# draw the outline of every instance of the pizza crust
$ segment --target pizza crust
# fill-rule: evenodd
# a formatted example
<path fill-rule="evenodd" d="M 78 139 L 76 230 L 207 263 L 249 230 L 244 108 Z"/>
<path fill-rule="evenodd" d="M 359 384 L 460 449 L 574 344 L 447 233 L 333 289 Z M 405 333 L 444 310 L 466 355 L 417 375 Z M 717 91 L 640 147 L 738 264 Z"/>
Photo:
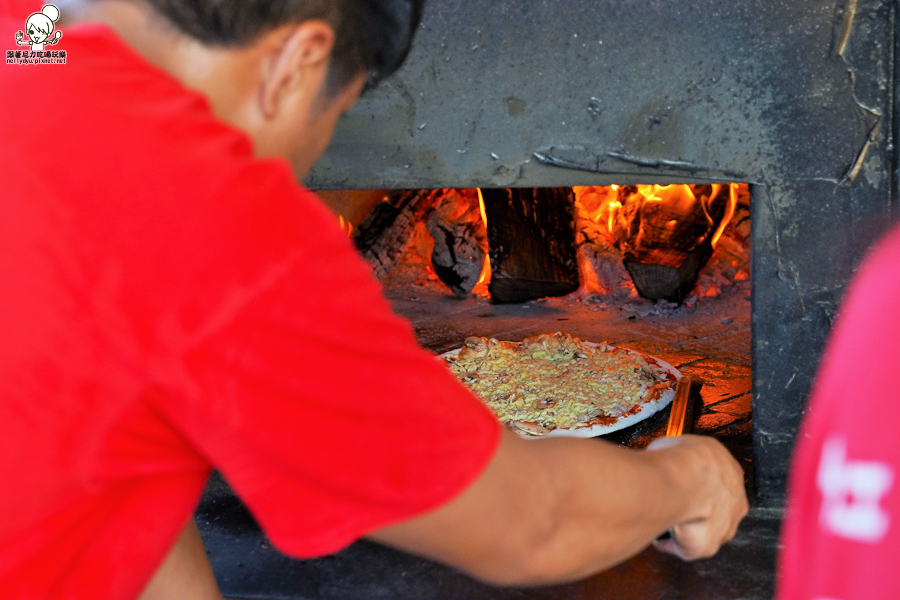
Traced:
<path fill-rule="evenodd" d="M 587 346 L 615 352 L 625 352 L 650 362 L 666 372 L 672 385 L 666 389 L 655 399 L 640 402 L 610 423 L 588 424 L 572 427 L 557 427 L 545 433 L 532 434 L 528 431 L 512 426 L 513 430 L 525 437 L 594 437 L 614 432 L 644 420 L 668 406 L 674 398 L 674 383 L 683 376 L 675 367 L 655 357 L 629 349 L 618 349 L 613 346 L 580 341 L 575 338 L 571 338 Z M 491 340 L 494 344 L 507 348 L 516 348 L 537 339 L 545 339 L 549 336 L 537 336 L 520 342 L 499 342 Z M 464 348 L 459 348 L 442 354 L 439 358 L 449 365 L 460 353 Z M 522 423 L 527 428 L 530 424 Z"/>

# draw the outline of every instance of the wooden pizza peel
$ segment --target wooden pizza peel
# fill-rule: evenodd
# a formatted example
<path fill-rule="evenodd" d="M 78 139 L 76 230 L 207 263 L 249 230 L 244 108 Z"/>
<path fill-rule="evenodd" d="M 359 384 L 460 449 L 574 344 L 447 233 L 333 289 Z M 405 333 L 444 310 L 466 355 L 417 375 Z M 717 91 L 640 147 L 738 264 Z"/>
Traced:
<path fill-rule="evenodd" d="M 675 396 L 671 406 L 671 410 L 666 433 L 666 437 L 676 437 L 692 432 L 698 412 L 696 405 L 700 404 L 699 393 L 702 387 L 702 382 L 685 375 L 676 383 Z M 663 541 L 671 538 L 671 532 L 667 531 L 658 537 L 656 541 Z"/>
<path fill-rule="evenodd" d="M 671 406 L 670 416 L 666 433 L 666 437 L 675 437 L 692 432 L 696 419 L 698 396 L 703 384 L 698 380 L 684 375 L 676 384 L 675 396 Z"/>

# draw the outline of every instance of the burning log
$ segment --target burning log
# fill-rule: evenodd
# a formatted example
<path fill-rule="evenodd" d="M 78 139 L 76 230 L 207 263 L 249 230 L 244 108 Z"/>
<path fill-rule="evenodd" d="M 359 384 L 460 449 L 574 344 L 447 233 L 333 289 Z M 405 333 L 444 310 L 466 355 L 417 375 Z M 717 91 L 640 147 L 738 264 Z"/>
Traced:
<path fill-rule="evenodd" d="M 486 214 L 491 276 L 488 287 L 492 301 L 500 303 L 525 301 L 541 297 L 565 295 L 579 289 L 579 279 L 574 224 L 574 195 L 571 188 L 486 189 L 481 190 Z"/>
<path fill-rule="evenodd" d="M 426 218 L 425 224 L 434 241 L 434 246 L 431 256 L 431 263 L 438 278 L 458 296 L 464 297 L 471 293 L 481 277 L 487 253 L 487 241 L 485 224 L 482 218 L 477 191 L 473 189 L 463 190 L 448 189 L 443 192 Z"/>
<path fill-rule="evenodd" d="M 696 249 L 687 253 L 676 250 L 667 251 L 659 249 L 642 253 L 638 259 L 631 255 L 626 257 L 624 264 L 641 296 L 655 300 L 662 299 L 672 302 L 680 302 L 689 295 L 696 283 L 701 268 L 705 265 L 712 253 L 713 249 L 708 242 Z"/>
<path fill-rule="evenodd" d="M 618 230 L 624 235 L 620 247 L 624 253 L 624 263 L 639 293 L 648 298 L 680 302 L 691 292 L 703 267 L 712 254 L 714 246 L 734 211 L 735 200 L 733 186 L 706 185 L 702 186 L 653 186 L 625 187 L 618 190 L 621 206 L 618 217 L 624 219 L 626 225 Z"/>
<path fill-rule="evenodd" d="M 380 280 L 385 277 L 408 246 L 416 225 L 420 221 L 440 190 L 414 190 L 391 192 L 386 200 L 376 205 L 354 233 L 354 242 L 362 257 L 371 265 L 376 276 Z"/>
<path fill-rule="evenodd" d="M 596 293 L 622 300 L 637 293 L 630 275 L 624 267 L 621 250 L 610 229 L 612 225 L 612 206 L 622 206 L 618 201 L 618 186 L 585 186 L 573 188 L 576 198 L 576 243 L 578 247 L 582 289 L 588 293 Z"/>

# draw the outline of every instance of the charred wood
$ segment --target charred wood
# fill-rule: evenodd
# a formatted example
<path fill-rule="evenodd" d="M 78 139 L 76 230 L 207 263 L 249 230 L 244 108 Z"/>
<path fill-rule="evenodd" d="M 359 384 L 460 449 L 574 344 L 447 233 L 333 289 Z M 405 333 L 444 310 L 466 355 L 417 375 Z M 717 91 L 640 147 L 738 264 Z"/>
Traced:
<path fill-rule="evenodd" d="M 677 202 L 662 202 L 646 201 L 642 198 L 632 201 L 632 196 L 628 196 L 623 203 L 623 209 L 629 217 L 629 230 L 622 244 L 625 266 L 631 276 L 637 290 L 642 296 L 656 300 L 663 299 L 673 302 L 680 302 L 690 294 L 703 267 L 712 255 L 712 237 L 725 215 L 729 200 L 729 186 L 721 186 L 712 198 L 713 188 L 708 186 L 695 186 L 696 197 Z M 626 187 L 622 191 L 626 195 L 632 193 Z"/>
<path fill-rule="evenodd" d="M 428 231 L 434 239 L 434 245 L 431 257 L 432 266 L 438 278 L 458 296 L 464 297 L 471 293 L 478 282 L 483 269 L 487 248 L 486 229 L 481 217 L 476 190 L 461 190 L 449 189 L 444 191 L 426 217 L 425 223 Z"/>
<path fill-rule="evenodd" d="M 371 265 L 376 276 L 380 280 L 384 278 L 409 245 L 414 229 L 434 200 L 438 190 L 391 191 L 386 200 L 376 205 L 354 233 L 353 237 L 356 247 L 364 259 Z"/>
<path fill-rule="evenodd" d="M 487 221 L 491 278 L 488 288 L 492 301 L 500 303 L 520 302 L 543 297 L 564 295 L 579 289 L 579 279 L 574 223 L 574 195 L 571 188 L 517 188 L 513 189 L 482 189 Z"/>
<path fill-rule="evenodd" d="M 680 302 L 686 298 L 693 289 L 699 276 L 700 270 L 706 263 L 712 254 L 712 246 L 708 242 L 695 249 L 688 252 L 674 250 L 655 250 L 641 253 L 639 259 L 632 255 L 626 255 L 624 264 L 632 278 L 635 287 L 642 296 L 655 300 L 664 299 L 671 302 Z"/>

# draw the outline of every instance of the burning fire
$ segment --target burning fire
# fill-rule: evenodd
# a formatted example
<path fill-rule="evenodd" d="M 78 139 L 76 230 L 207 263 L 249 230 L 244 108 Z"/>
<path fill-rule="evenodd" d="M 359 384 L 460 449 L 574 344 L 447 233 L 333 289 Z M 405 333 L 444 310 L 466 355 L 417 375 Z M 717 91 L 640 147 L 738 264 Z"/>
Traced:
<path fill-rule="evenodd" d="M 354 229 L 352 224 L 348 221 L 341 215 L 338 215 L 339 225 L 341 230 L 349 237 L 352 235 Z"/>
<path fill-rule="evenodd" d="M 483 267 L 477 283 L 473 290 L 474 293 L 484 297 L 489 297 L 488 286 L 490 282 L 491 267 L 490 264 L 489 253 L 485 253 L 485 257 Z M 487 228 L 487 217 L 482 193 L 479 187 L 477 193 L 478 197 L 480 214 L 482 219 L 483 226 Z"/>
<path fill-rule="evenodd" d="M 697 186 L 687 185 L 654 185 L 631 186 L 634 192 L 623 186 L 577 186 L 573 188 L 583 216 L 605 227 L 605 235 L 618 247 L 624 250 L 629 239 L 640 238 L 640 230 L 634 231 L 636 220 L 638 228 L 643 225 L 635 218 L 641 203 L 648 202 L 666 204 L 670 213 L 686 215 L 700 207 L 710 227 L 716 227 L 709 241 L 715 246 L 733 216 L 737 202 L 737 184 L 731 184 L 724 213 L 720 219 L 714 218 L 712 203 L 719 199 L 722 184 L 713 184 L 708 194 L 704 193 L 698 195 Z M 664 225 L 673 230 L 678 224 L 678 219 L 671 219 Z"/>
<path fill-rule="evenodd" d="M 722 234 L 734 215 L 737 204 L 737 192 L 738 184 L 729 184 L 729 196 L 728 203 L 726 206 L 726 211 L 717 229 L 711 239 L 712 246 L 715 247 Z M 709 197 L 715 197 L 715 193 Z M 709 216 L 709 212 L 707 211 L 707 217 Z"/>
<path fill-rule="evenodd" d="M 713 184 L 691 185 L 667 185 L 574 186 L 577 259 L 583 292 L 594 292 L 617 299 L 644 297 L 682 300 L 697 280 L 697 273 L 710 258 L 737 210 L 739 217 L 733 233 L 722 240 L 718 254 L 734 252 L 732 240 L 742 243 L 749 234 L 748 191 L 746 184 Z M 480 188 L 421 190 L 419 222 L 415 224 L 417 255 L 424 259 L 428 279 L 439 279 L 460 297 L 470 293 L 490 298 L 488 288 L 492 273 L 490 258 L 486 251 L 487 221 L 485 198 Z M 347 236 L 357 233 L 348 219 L 339 214 L 338 223 Z M 658 294 L 659 286 L 669 286 L 671 276 L 658 269 L 678 272 L 673 293 L 666 287 Z M 663 281 L 657 288 L 647 288 L 648 269 L 651 277 Z M 707 297 L 714 289 L 705 283 L 702 291 Z M 748 276 L 740 269 L 733 280 Z"/>
<path fill-rule="evenodd" d="M 593 241 L 600 244 L 583 248 L 580 253 L 610 252 L 605 247 L 622 256 L 639 261 L 652 256 L 650 264 L 658 264 L 652 258 L 673 258 L 679 252 L 692 252 L 706 244 L 708 248 L 715 248 L 733 216 L 738 203 L 738 191 L 746 192 L 746 184 L 681 185 L 587 186 L 575 187 L 578 234 L 582 241 Z M 596 272 L 596 265 L 618 262 L 614 256 L 599 262 L 583 256 L 579 259 L 583 289 L 594 292 L 611 293 L 611 288 L 632 287 L 619 280 L 616 273 Z"/>

